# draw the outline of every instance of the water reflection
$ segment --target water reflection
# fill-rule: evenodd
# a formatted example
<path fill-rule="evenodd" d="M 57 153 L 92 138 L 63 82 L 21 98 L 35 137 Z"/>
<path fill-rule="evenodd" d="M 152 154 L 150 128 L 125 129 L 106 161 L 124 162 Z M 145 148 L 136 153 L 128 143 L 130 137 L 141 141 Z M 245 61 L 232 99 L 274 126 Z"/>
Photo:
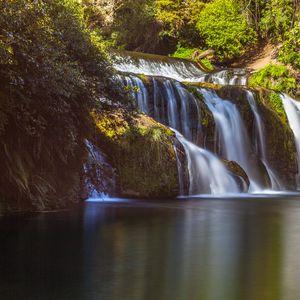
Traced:
<path fill-rule="evenodd" d="M 284 199 L 261 200 L 263 199 L 227 200 L 219 200 L 183 201 L 146 203 L 142 202 L 110 203 L 88 203 L 82 210 L 56 214 L 46 214 L 27 217 L 0 220 L 0 291 L 1 299 L 59 299 L 150 300 L 183 300 L 187 299 L 224 300 L 296 300 L 300 299 L 300 286 L 298 282 L 300 275 L 300 201 Z"/>

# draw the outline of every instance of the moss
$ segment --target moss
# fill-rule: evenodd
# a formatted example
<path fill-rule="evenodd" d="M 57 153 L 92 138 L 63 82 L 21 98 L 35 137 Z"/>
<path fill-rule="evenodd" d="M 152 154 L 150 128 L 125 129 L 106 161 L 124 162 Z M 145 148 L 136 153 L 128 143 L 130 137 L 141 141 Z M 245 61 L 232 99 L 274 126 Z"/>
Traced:
<path fill-rule="evenodd" d="M 224 159 L 223 161 L 227 168 L 233 174 L 238 177 L 243 179 L 244 183 L 246 183 L 247 189 L 246 187 L 245 192 L 247 192 L 249 188 L 250 184 L 250 181 L 245 171 L 244 170 L 237 162 L 233 161 L 226 160 Z M 243 182 L 241 182 L 241 187 L 243 187 Z"/>
<path fill-rule="evenodd" d="M 290 73 L 286 66 L 270 64 L 264 68 L 253 74 L 249 79 L 249 85 L 255 87 L 262 87 L 273 90 L 279 92 L 293 93 L 297 87 L 296 80 Z"/>
<path fill-rule="evenodd" d="M 178 195 L 178 186 L 177 163 L 173 142 L 174 134 L 171 130 L 143 114 L 130 115 L 120 110 L 113 113 L 101 113 L 101 115 L 94 114 L 95 123 L 102 138 L 102 148 L 109 157 L 118 174 L 118 189 L 120 194 L 124 196 L 153 197 L 174 197 Z"/>
<path fill-rule="evenodd" d="M 205 58 L 203 59 L 201 59 L 200 62 L 199 62 L 202 68 L 207 71 L 210 72 L 214 71 L 215 68 L 214 67 L 209 59 Z"/>
<path fill-rule="evenodd" d="M 272 91 L 269 97 L 269 102 L 273 109 L 284 122 L 287 123 L 287 118 L 282 101 L 282 100 L 279 93 L 273 92 Z"/>
<path fill-rule="evenodd" d="M 188 86 L 192 86 L 202 88 L 207 88 L 211 89 L 216 90 L 220 89 L 223 85 L 211 83 L 201 82 L 184 82 L 184 84 Z"/>

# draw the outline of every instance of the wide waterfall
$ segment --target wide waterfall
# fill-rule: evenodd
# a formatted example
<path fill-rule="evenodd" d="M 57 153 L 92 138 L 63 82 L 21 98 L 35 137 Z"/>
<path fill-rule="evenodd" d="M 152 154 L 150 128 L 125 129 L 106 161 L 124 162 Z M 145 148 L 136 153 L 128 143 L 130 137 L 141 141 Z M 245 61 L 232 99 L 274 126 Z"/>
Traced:
<path fill-rule="evenodd" d="M 281 181 L 268 158 L 267 137 L 264 120 L 253 93 L 243 88 L 241 93 L 253 119 L 253 127 L 250 137 L 249 127 L 246 128 L 239 106 L 230 99 L 221 98 L 215 90 L 205 87 L 200 87 L 192 83 L 202 81 L 228 85 L 247 85 L 247 76 L 244 70 L 235 69 L 206 74 L 193 63 L 179 60 L 161 59 L 150 57 L 137 57 L 128 55 L 120 57 L 114 65 L 120 72 L 117 78 L 133 97 L 141 111 L 174 130 L 177 138 L 185 152 L 185 162 L 181 161 L 178 155 L 178 169 L 181 195 L 187 190 L 189 195 L 206 194 L 226 194 L 239 193 L 245 190 L 240 184 L 242 178 L 238 178 L 229 168 L 225 160 L 237 163 L 246 173 L 250 182 L 249 192 L 262 192 L 266 190 L 285 191 L 285 186 Z M 291 127 L 295 134 L 299 156 L 299 171 L 300 169 L 300 120 L 299 116 L 300 104 L 283 94 L 283 100 L 289 119 Z M 207 118 L 207 111 L 211 112 L 211 117 L 214 123 L 214 137 L 209 140 L 209 145 L 206 145 L 206 132 L 204 128 L 204 118 Z M 183 179 L 188 175 L 188 180 Z M 203 111 L 203 104 L 206 112 Z"/>
<path fill-rule="evenodd" d="M 212 73 L 208 73 L 200 69 L 196 63 L 190 61 L 170 58 L 157 55 L 150 55 L 138 53 L 132 53 L 124 52 L 115 55 L 113 59 L 113 65 L 115 69 L 123 73 L 141 74 L 149 76 L 161 76 L 173 79 L 182 82 L 205 82 L 226 85 L 246 85 L 248 76 L 247 72 L 242 69 L 232 69 L 218 70 Z"/>
<path fill-rule="evenodd" d="M 290 126 L 293 132 L 295 137 L 296 145 L 298 156 L 298 168 L 297 185 L 299 189 L 300 187 L 300 103 L 294 100 L 286 94 L 282 94 L 281 96 L 285 111 L 287 115 Z"/>
<path fill-rule="evenodd" d="M 234 177 L 219 158 L 209 151 L 199 147 L 203 143 L 202 139 L 201 120 L 201 111 L 199 103 L 195 96 L 191 93 L 179 82 L 169 79 L 160 80 L 154 77 L 152 78 L 153 82 L 153 98 L 149 97 L 150 92 L 143 93 L 147 87 L 133 76 L 126 75 L 123 80 L 123 84 L 128 84 L 133 88 L 139 87 L 141 95 L 134 92 L 132 94 L 143 112 L 148 112 L 150 116 L 170 127 L 176 132 L 176 137 L 182 145 L 185 151 L 187 159 L 187 165 L 189 176 L 189 195 L 206 194 L 218 195 L 232 193 L 230 194 L 241 192 L 240 188 Z M 178 160 L 179 168 L 180 189 L 182 192 L 182 177 L 181 173 L 183 168 Z M 142 98 L 146 99 L 147 104 L 140 99 Z"/>

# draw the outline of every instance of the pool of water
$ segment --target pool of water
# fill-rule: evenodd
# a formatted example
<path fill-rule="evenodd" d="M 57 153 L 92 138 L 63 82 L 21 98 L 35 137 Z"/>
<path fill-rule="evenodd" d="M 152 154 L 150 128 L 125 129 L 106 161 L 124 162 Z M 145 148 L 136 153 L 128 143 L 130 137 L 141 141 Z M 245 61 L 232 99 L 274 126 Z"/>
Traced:
<path fill-rule="evenodd" d="M 300 200 L 297 196 L 287 197 L 281 195 L 267 199 L 263 198 L 223 199 L 185 199 L 169 201 L 95 201 L 83 204 L 77 209 L 71 211 L 13 216 L 0 219 L 0 299 L 61 300 L 89 299 L 116 300 L 199 300 L 275 300 L 279 299 L 300 300 Z"/>

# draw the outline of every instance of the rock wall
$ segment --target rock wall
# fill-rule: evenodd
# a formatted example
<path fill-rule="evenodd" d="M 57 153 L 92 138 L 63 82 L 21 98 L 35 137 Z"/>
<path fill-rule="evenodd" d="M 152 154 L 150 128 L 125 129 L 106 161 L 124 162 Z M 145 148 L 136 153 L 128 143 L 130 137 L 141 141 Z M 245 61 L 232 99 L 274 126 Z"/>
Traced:
<path fill-rule="evenodd" d="M 148 117 L 142 114 L 136 114 L 131 115 L 122 110 L 117 110 L 112 113 L 110 112 L 98 114 L 92 113 L 98 131 L 95 136 L 103 152 L 107 154 L 111 164 L 115 167 L 117 175 L 117 193 L 122 196 L 131 197 L 154 197 L 165 198 L 177 196 L 179 191 L 176 154 L 174 148 L 174 135 L 172 131 Z"/>

